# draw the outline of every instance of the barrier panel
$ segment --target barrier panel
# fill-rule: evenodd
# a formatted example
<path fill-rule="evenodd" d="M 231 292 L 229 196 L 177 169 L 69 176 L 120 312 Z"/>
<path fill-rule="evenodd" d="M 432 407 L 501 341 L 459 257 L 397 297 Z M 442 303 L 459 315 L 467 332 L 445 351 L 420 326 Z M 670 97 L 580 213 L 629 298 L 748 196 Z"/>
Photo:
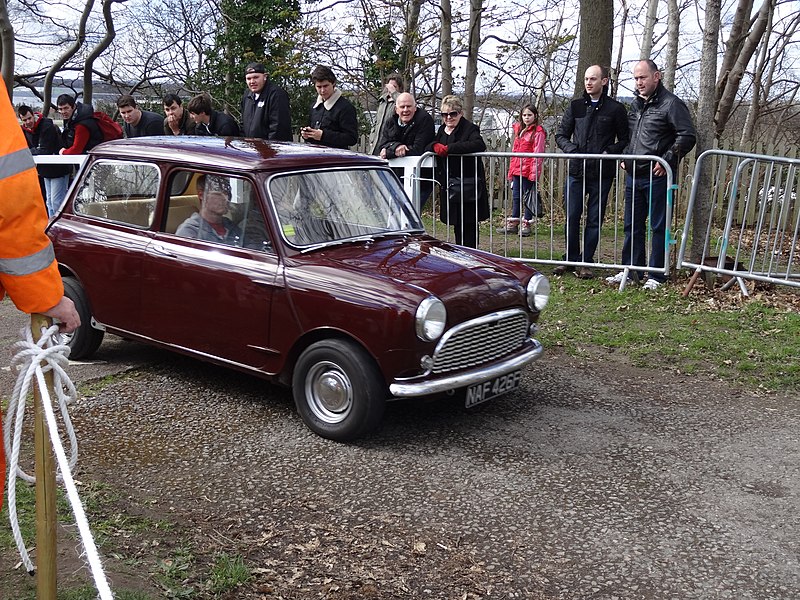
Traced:
<path fill-rule="evenodd" d="M 580 161 L 580 166 L 598 162 L 598 155 L 590 154 L 483 152 L 459 157 L 461 167 L 471 172 L 482 160 L 487 186 L 490 217 L 477 223 L 477 247 L 492 253 L 537 264 L 564 265 L 572 269 L 580 267 L 625 271 L 634 278 L 648 272 L 669 275 L 672 262 L 670 249 L 675 242 L 673 235 L 673 199 L 677 190 L 668 164 L 660 156 L 604 154 L 595 179 L 571 180 L 568 175 L 568 161 Z M 653 233 L 649 218 L 644 232 L 645 260 L 636 260 L 632 254 L 623 255 L 625 218 L 625 179 L 628 175 L 619 166 L 620 162 L 634 160 L 658 163 L 664 167 L 667 175 L 661 179 L 648 175 L 631 175 L 631 182 L 648 188 L 655 182 L 666 186 L 666 216 L 663 232 L 663 252 L 666 259 L 658 269 L 647 266 L 651 258 Z M 396 169 L 431 235 L 449 241 L 463 238 L 463 232 L 456 232 L 455 228 L 463 225 L 448 214 L 442 219 L 442 190 L 439 181 L 447 181 L 449 173 L 437 173 L 435 154 L 428 153 L 423 156 L 389 160 L 389 165 Z M 543 208 L 542 214 L 531 219 L 530 233 L 502 231 L 506 218 L 512 214 L 512 190 L 507 175 L 511 158 L 535 159 L 542 162 L 541 173 L 536 181 Z M 607 205 L 597 204 L 597 214 L 588 215 L 582 209 L 580 218 L 573 220 L 573 227 L 567 228 L 569 212 L 563 201 L 571 186 L 580 185 L 579 197 L 585 197 L 592 185 L 607 182 L 608 196 Z M 594 257 L 567 257 L 567 245 L 572 242 L 582 249 L 585 244 L 587 217 L 601 223 Z M 478 217 L 478 191 L 474 190 L 460 203 L 459 210 L 462 215 L 471 210 Z M 650 212 L 651 208 L 648 201 L 647 206 L 634 208 Z M 623 280 L 620 287 L 624 288 L 627 280 Z M 628 216 L 635 219 L 635 212 Z"/>
<path fill-rule="evenodd" d="M 800 159 L 796 159 L 720 150 L 709 150 L 700 155 L 696 161 L 694 181 L 698 182 L 701 169 L 710 169 L 712 174 L 711 203 L 705 209 L 707 214 L 700 214 L 697 185 L 692 186 L 677 263 L 680 268 L 695 269 L 690 286 L 702 274 L 722 275 L 729 278 L 723 289 L 738 284 L 743 294 L 748 295 L 743 279 L 800 287 L 800 206 L 797 201 Z M 702 255 L 698 257 L 688 257 L 692 241 L 692 231 L 703 231 Z M 697 225 L 693 225 L 695 219 L 701 220 Z"/>

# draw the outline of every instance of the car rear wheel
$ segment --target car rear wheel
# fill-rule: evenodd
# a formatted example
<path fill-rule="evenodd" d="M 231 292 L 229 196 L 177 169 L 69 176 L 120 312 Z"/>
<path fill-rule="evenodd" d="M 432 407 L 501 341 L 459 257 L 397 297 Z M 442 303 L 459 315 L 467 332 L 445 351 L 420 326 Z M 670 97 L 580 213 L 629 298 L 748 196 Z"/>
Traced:
<path fill-rule="evenodd" d="M 338 441 L 352 440 L 376 428 L 383 415 L 388 392 L 374 360 L 357 344 L 344 340 L 325 340 L 312 345 L 303 352 L 296 364 L 293 376 L 293 396 L 302 419 L 311 430 L 323 437 Z"/>
<path fill-rule="evenodd" d="M 85 292 L 79 282 L 70 276 L 63 278 L 65 296 L 72 300 L 80 317 L 81 324 L 75 331 L 61 335 L 65 344 L 70 347 L 70 358 L 76 360 L 88 358 L 99 348 L 104 336 L 104 331 L 93 328 L 91 324 L 92 316 Z"/>

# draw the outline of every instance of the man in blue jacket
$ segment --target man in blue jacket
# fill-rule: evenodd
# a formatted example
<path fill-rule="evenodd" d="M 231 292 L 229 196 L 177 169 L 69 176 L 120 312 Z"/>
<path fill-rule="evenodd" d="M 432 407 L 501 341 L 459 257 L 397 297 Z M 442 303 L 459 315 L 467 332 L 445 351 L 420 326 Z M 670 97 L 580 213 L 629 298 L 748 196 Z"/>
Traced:
<path fill-rule="evenodd" d="M 242 128 L 244 137 L 259 138 L 274 141 L 292 141 L 291 116 L 289 98 L 286 91 L 270 82 L 266 73 L 265 66 L 261 63 L 254 62 L 247 65 L 245 72 L 245 76 L 248 88 L 245 92 L 241 102 Z"/>

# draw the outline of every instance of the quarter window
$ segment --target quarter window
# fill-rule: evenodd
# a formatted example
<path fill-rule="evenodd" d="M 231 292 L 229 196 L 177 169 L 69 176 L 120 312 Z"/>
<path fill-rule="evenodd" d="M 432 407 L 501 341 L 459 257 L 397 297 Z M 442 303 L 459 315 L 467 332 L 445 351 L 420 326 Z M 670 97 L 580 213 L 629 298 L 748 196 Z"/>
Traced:
<path fill-rule="evenodd" d="M 155 212 L 160 176 L 159 168 L 150 164 L 109 161 L 100 161 L 94 164 L 81 185 L 74 204 L 74 213 L 100 218 L 148 229 L 152 224 Z"/>

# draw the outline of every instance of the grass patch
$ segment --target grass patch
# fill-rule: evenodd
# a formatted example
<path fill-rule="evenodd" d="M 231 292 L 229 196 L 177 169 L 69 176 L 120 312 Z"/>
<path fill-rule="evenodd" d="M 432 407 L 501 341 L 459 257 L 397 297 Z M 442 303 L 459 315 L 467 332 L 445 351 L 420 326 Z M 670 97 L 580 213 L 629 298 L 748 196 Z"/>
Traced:
<path fill-rule="evenodd" d="M 240 556 L 232 556 L 225 553 L 216 556 L 213 564 L 210 569 L 208 583 L 209 590 L 216 596 L 233 590 L 249 581 L 251 577 L 250 571 Z"/>
<path fill-rule="evenodd" d="M 561 278 L 551 278 L 552 292 L 550 303 L 541 318 L 541 339 L 545 346 L 560 346 L 573 356 L 589 352 L 593 346 L 613 350 L 630 358 L 634 364 L 689 373 L 712 372 L 721 378 L 772 391 L 800 391 L 800 314 L 790 306 L 777 307 L 756 298 L 738 304 L 736 292 L 720 292 L 718 298 L 714 294 L 681 296 L 678 284 L 671 284 L 653 293 L 633 286 L 620 293 L 617 289 L 603 284 L 599 279 L 583 280 L 568 275 Z"/>

